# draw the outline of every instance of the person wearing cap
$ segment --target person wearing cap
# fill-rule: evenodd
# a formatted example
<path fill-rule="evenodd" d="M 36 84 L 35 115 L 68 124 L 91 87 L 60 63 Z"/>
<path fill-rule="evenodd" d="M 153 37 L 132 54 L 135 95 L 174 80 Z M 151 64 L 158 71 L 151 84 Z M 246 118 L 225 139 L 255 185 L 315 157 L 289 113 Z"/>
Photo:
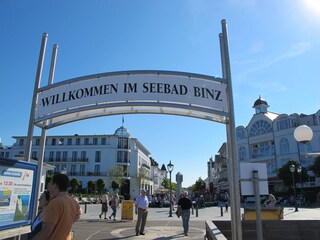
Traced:
<path fill-rule="evenodd" d="M 142 188 L 141 193 L 136 199 L 135 204 L 135 213 L 138 215 L 135 230 L 137 237 L 140 233 L 140 235 L 145 235 L 144 231 L 146 223 L 148 212 L 149 201 L 147 196 L 146 195 L 146 190 Z"/>
<path fill-rule="evenodd" d="M 192 202 L 188 197 L 188 192 L 186 191 L 182 193 L 182 198 L 179 199 L 178 203 L 178 207 L 181 207 L 182 211 L 181 218 L 182 216 L 183 226 L 185 236 L 188 236 L 189 225 L 190 215 L 190 209 L 192 209 L 192 216 L 194 213 L 194 208 Z"/>

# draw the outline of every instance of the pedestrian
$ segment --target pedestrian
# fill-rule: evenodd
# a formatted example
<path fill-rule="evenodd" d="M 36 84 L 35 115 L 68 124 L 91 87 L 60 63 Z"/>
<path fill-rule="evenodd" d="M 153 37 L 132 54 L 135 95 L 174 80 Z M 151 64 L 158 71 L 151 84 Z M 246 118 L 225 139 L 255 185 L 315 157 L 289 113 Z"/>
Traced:
<path fill-rule="evenodd" d="M 119 208 L 119 196 L 120 195 L 117 194 L 113 195 L 113 196 L 109 202 L 109 206 L 110 205 L 113 212 L 112 213 L 109 217 L 110 221 L 113 215 L 113 221 L 116 221 L 116 218 L 117 208 Z"/>
<path fill-rule="evenodd" d="M 188 192 L 186 191 L 182 193 L 182 197 L 179 199 L 178 204 L 178 208 L 181 207 L 182 211 L 181 218 L 182 216 L 183 227 L 185 236 L 188 236 L 189 225 L 190 215 L 190 209 L 192 209 L 192 216 L 194 213 L 194 207 L 191 200 L 188 197 Z"/>
<path fill-rule="evenodd" d="M 31 225 L 31 231 L 28 235 L 28 239 L 30 240 L 41 230 L 43 222 L 44 213 L 47 206 L 50 200 L 50 195 L 49 191 L 44 191 L 41 195 L 39 199 L 39 212 L 33 221 Z"/>
<path fill-rule="evenodd" d="M 138 216 L 136 225 L 135 229 L 137 237 L 140 233 L 140 235 L 145 235 L 144 231 L 146 223 L 148 212 L 149 203 L 148 199 L 146 195 L 146 190 L 142 188 L 141 193 L 137 198 L 135 202 L 135 212 Z"/>
<path fill-rule="evenodd" d="M 43 222 L 42 227 L 40 231 L 32 240 L 44 240 L 42 239 L 51 240 L 71 240 L 71 232 L 72 226 L 80 217 L 81 213 L 81 209 L 79 205 L 73 198 L 69 196 L 67 190 L 69 186 L 69 179 L 67 175 L 59 173 L 53 176 L 48 186 L 49 191 L 51 196 L 50 201 L 44 213 Z"/>
<path fill-rule="evenodd" d="M 225 206 L 225 212 L 228 212 L 229 196 L 229 195 L 226 191 L 224 196 Z"/>
<path fill-rule="evenodd" d="M 99 215 L 100 220 L 102 216 L 104 213 L 104 219 L 107 219 L 106 215 L 107 217 L 108 207 L 109 199 L 108 194 L 110 193 L 106 191 L 104 194 L 100 195 L 100 198 L 99 196 L 101 203 L 101 214 L 99 214 Z"/>

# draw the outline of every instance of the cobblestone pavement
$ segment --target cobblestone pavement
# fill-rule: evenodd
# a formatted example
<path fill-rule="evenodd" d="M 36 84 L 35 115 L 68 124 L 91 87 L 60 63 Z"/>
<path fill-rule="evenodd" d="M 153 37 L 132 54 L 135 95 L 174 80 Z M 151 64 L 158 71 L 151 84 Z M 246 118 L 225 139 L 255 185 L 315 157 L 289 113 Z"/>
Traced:
<path fill-rule="evenodd" d="M 115 239 L 153 239 L 157 240 L 174 239 L 204 239 L 205 231 L 205 221 L 223 220 L 230 221 L 230 213 L 231 209 L 229 207 L 229 212 L 224 212 L 224 210 L 219 207 L 208 207 L 204 209 L 199 209 L 197 214 L 192 215 L 190 219 L 190 229 L 187 237 L 183 233 L 182 220 L 173 213 L 173 217 L 169 217 L 169 208 L 149 208 L 148 218 L 145 231 L 145 235 L 135 236 L 135 215 L 133 221 L 121 221 L 120 216 L 120 211 L 118 211 L 118 219 L 115 221 L 100 219 L 99 216 L 101 205 L 90 204 L 86 208 L 86 213 L 82 215 L 80 220 L 73 227 L 75 240 L 92 240 Z M 293 207 L 284 208 L 284 220 L 320 220 L 320 208 L 300 208 L 299 212 L 295 212 Z M 82 209 L 85 213 L 85 205 L 81 205 Z"/>

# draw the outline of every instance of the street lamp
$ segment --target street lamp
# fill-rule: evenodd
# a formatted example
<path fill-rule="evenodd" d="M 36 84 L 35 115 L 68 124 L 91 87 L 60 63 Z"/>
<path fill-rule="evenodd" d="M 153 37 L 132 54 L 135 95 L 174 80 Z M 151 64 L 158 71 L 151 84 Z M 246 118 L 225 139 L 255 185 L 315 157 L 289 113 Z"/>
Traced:
<path fill-rule="evenodd" d="M 292 174 L 292 179 L 294 192 L 295 206 L 295 212 L 298 212 L 298 209 L 296 196 L 295 181 L 294 179 L 295 165 L 291 164 L 289 167 L 290 171 Z"/>
<path fill-rule="evenodd" d="M 172 181 L 171 176 L 174 166 L 171 162 L 171 159 L 170 162 L 167 166 L 168 172 L 169 170 L 170 178 L 170 206 L 169 217 L 172 217 Z"/>
<path fill-rule="evenodd" d="M 302 175 L 302 168 L 303 167 L 299 166 L 297 168 L 298 175 L 299 173 L 300 181 L 301 194 L 301 196 L 303 191 L 302 184 L 302 177 L 301 179 Z"/>
<path fill-rule="evenodd" d="M 316 153 L 308 154 L 307 151 L 306 144 L 310 142 L 312 140 L 313 136 L 313 132 L 311 128 L 306 125 L 301 125 L 295 129 L 294 132 L 294 136 L 295 140 L 299 143 L 301 143 L 304 145 L 305 155 L 306 159 L 308 156 L 309 155 L 320 155 L 320 153 Z M 299 154 L 300 156 L 300 153 Z"/>

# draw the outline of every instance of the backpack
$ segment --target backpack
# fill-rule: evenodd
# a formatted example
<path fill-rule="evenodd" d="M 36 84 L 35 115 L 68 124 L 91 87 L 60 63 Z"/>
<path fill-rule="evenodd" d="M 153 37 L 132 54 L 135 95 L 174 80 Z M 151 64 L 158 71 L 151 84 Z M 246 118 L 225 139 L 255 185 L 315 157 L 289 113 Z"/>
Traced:
<path fill-rule="evenodd" d="M 109 201 L 109 206 L 113 205 L 112 204 L 112 200 Z"/>

